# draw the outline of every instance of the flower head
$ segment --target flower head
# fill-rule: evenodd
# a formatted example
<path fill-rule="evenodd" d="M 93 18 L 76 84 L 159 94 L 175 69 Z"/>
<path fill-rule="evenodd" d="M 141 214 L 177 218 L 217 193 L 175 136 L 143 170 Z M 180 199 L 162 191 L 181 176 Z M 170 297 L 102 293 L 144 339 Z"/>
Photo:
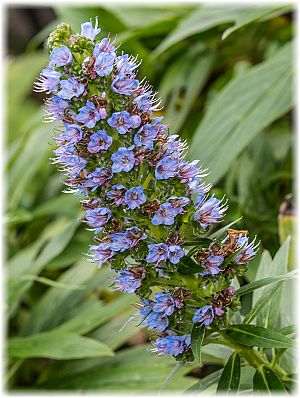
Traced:
<path fill-rule="evenodd" d="M 89 128 L 93 128 L 99 120 L 103 118 L 104 115 L 99 112 L 99 111 L 91 101 L 88 101 L 85 106 L 79 109 L 79 113 L 76 117 L 76 121 L 83 123 L 85 127 Z"/>
<path fill-rule="evenodd" d="M 171 225 L 174 223 L 177 213 L 173 206 L 169 203 L 163 203 L 159 208 L 152 219 L 151 220 L 152 224 L 157 225 Z"/>
<path fill-rule="evenodd" d="M 168 179 L 172 177 L 177 176 L 176 175 L 178 171 L 178 161 L 175 159 L 170 158 L 172 157 L 165 157 L 159 161 L 156 166 L 155 171 L 155 175 L 156 179 L 160 180 L 164 179 Z"/>
<path fill-rule="evenodd" d="M 133 151 L 129 148 L 124 147 L 120 147 L 117 152 L 113 153 L 111 157 L 111 159 L 113 162 L 112 169 L 113 173 L 117 173 L 123 171 L 128 172 L 134 167 L 135 161 L 134 155 Z"/>
<path fill-rule="evenodd" d="M 94 153 L 98 153 L 98 152 L 107 150 L 111 145 L 112 143 L 112 137 L 107 134 L 104 130 L 99 130 L 90 136 L 90 141 L 88 144 L 87 148 L 89 152 Z"/>
<path fill-rule="evenodd" d="M 117 112 L 112 114 L 112 115 L 107 121 L 107 123 L 121 134 L 125 134 L 133 127 L 134 123 L 129 112 L 123 111 L 119 112 Z"/>
<path fill-rule="evenodd" d="M 126 191 L 124 201 L 125 204 L 127 204 L 129 208 L 133 210 L 138 207 L 142 204 L 146 202 L 147 199 L 145 193 L 144 195 L 143 187 L 139 186 L 138 187 L 134 187 Z"/>
<path fill-rule="evenodd" d="M 83 36 L 91 40 L 92 41 L 94 41 L 95 37 L 101 32 L 101 29 L 96 27 L 98 27 L 98 19 L 96 16 L 96 19 L 95 28 L 93 28 L 92 20 L 89 21 L 91 22 L 86 22 L 82 24 L 81 25 L 81 36 Z"/>
<path fill-rule="evenodd" d="M 58 48 L 54 48 L 51 54 L 50 55 L 50 60 L 54 65 L 58 67 L 63 66 L 70 64 L 73 60 L 73 58 L 72 54 L 70 50 L 67 46 L 63 45 L 62 46 Z"/>
<path fill-rule="evenodd" d="M 158 263 L 167 260 L 168 256 L 168 246 L 165 244 L 161 243 L 157 244 L 153 243 L 148 244 L 149 252 L 146 258 L 146 261 L 149 263 L 154 263 L 152 262 Z"/>

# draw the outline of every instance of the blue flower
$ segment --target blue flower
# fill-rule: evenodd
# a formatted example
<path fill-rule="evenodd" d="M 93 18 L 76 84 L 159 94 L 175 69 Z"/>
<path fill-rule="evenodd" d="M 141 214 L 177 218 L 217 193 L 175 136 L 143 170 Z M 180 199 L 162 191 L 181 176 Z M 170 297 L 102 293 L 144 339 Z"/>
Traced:
<path fill-rule="evenodd" d="M 146 148 L 153 149 L 153 142 L 155 139 L 157 135 L 157 131 L 156 130 L 153 126 L 149 124 L 146 124 L 142 126 L 142 127 L 136 134 L 134 137 L 134 142 L 137 147 L 141 146 L 145 146 Z"/>
<path fill-rule="evenodd" d="M 151 220 L 152 224 L 157 225 L 166 225 L 168 226 L 173 224 L 175 220 L 175 216 L 178 215 L 176 211 L 170 203 L 163 203 L 159 208 L 152 219 Z"/>
<path fill-rule="evenodd" d="M 90 250 L 92 253 L 92 260 L 98 263 L 98 268 L 102 268 L 100 267 L 109 259 L 113 257 L 115 253 L 110 249 L 108 244 L 104 243 L 100 243 L 98 246 L 94 245 L 92 245 L 90 246 Z"/>
<path fill-rule="evenodd" d="M 60 80 L 61 74 L 61 73 L 54 70 L 50 68 L 46 68 L 42 70 L 42 71 L 34 86 L 34 90 L 37 92 L 41 92 L 45 91 L 49 93 L 56 90 Z"/>
<path fill-rule="evenodd" d="M 227 209 L 226 204 L 221 204 L 222 201 L 213 197 L 212 197 L 207 200 L 207 197 L 200 197 L 196 199 L 195 204 L 198 210 L 193 214 L 193 219 L 198 222 L 202 228 L 205 228 L 212 223 L 216 223 L 221 221 L 223 214 Z"/>
<path fill-rule="evenodd" d="M 67 141 L 69 144 L 74 144 L 79 142 L 82 138 L 83 134 L 81 129 L 75 124 L 69 124 L 65 123 L 66 130 L 58 137 L 56 138 L 56 142 L 62 144 Z"/>
<path fill-rule="evenodd" d="M 116 205 L 120 205 L 124 202 L 126 189 L 123 185 L 119 184 L 115 184 L 117 185 L 112 186 L 110 191 L 107 192 L 107 197 L 113 200 Z"/>
<path fill-rule="evenodd" d="M 88 144 L 87 148 L 90 153 L 97 153 L 101 151 L 107 150 L 111 145 L 113 140 L 112 141 L 112 137 L 107 134 L 104 130 L 99 130 L 90 136 L 90 141 Z"/>
<path fill-rule="evenodd" d="M 168 258 L 172 264 L 178 264 L 180 260 L 185 254 L 184 249 L 177 245 L 173 245 L 168 247 Z"/>
<path fill-rule="evenodd" d="M 142 204 L 146 202 L 147 199 L 146 196 L 143 191 L 143 187 L 141 186 L 137 186 L 139 187 L 134 187 L 126 191 L 125 196 L 124 203 L 128 205 L 131 210 L 132 208 L 132 210 L 138 207 Z"/>
<path fill-rule="evenodd" d="M 153 311 L 143 320 L 142 325 L 144 326 L 148 326 L 148 329 L 151 330 L 155 329 L 159 332 L 163 332 L 168 326 L 169 325 L 169 321 L 166 315 L 161 313 L 153 312 Z"/>
<path fill-rule="evenodd" d="M 115 173 L 123 171 L 127 172 L 131 170 L 134 166 L 135 162 L 134 154 L 132 150 L 129 149 L 133 147 L 128 148 L 124 147 L 120 147 L 117 152 L 113 153 L 111 157 L 111 159 L 113 162 L 112 169 L 113 173 Z"/>
<path fill-rule="evenodd" d="M 200 265 L 204 267 L 206 269 L 199 274 L 204 275 L 215 275 L 219 274 L 222 270 L 219 267 L 222 263 L 224 261 L 224 257 L 221 256 L 211 255 L 202 261 Z"/>
<path fill-rule="evenodd" d="M 116 289 L 125 292 L 132 293 L 134 292 L 141 286 L 143 275 L 140 271 L 135 268 L 130 268 L 128 269 L 120 270 L 116 270 L 116 271 L 118 275 L 119 276 L 114 279 L 114 283 L 119 287 Z"/>
<path fill-rule="evenodd" d="M 184 160 L 179 164 L 179 169 L 178 176 L 182 179 L 181 182 L 187 182 L 193 178 L 194 178 L 199 175 L 199 168 L 196 166 L 199 162 L 199 160 L 196 160 L 190 163 Z"/>
<path fill-rule="evenodd" d="M 86 211 L 86 213 L 85 217 L 89 226 L 96 228 L 100 228 L 106 224 L 110 219 L 112 215 L 112 213 L 110 209 L 103 207 L 100 208 L 90 209 Z M 98 233 L 98 231 L 95 232 Z"/>
<path fill-rule="evenodd" d="M 122 76 L 128 75 L 130 76 L 134 74 L 134 70 L 136 69 L 138 65 L 135 61 L 135 59 L 127 54 L 123 54 L 123 55 L 117 57 L 116 64 L 116 65 L 119 75 L 124 75 Z"/>
<path fill-rule="evenodd" d="M 84 124 L 85 126 L 92 129 L 101 118 L 101 114 L 100 113 L 92 102 L 88 101 L 86 105 L 79 109 L 79 113 L 76 117 L 77 121 Z"/>
<path fill-rule="evenodd" d="M 173 196 L 168 199 L 168 203 L 170 203 L 174 209 L 176 213 L 176 215 L 186 213 L 186 210 L 183 208 L 186 206 L 190 203 L 190 199 L 185 197 L 181 197 Z"/>
<path fill-rule="evenodd" d="M 151 99 L 149 99 L 149 93 L 145 93 L 143 94 L 138 96 L 134 99 L 133 103 L 136 104 L 138 110 L 142 112 L 151 112 L 152 103 L 153 104 Z"/>
<path fill-rule="evenodd" d="M 84 84 L 79 83 L 75 78 L 72 77 L 66 80 L 61 80 L 60 85 L 61 85 L 61 89 L 57 94 L 60 98 L 67 99 L 69 100 L 74 97 L 78 97 L 84 92 L 85 88 Z"/>
<path fill-rule="evenodd" d="M 187 350 L 188 350 L 190 346 L 191 337 L 188 333 L 187 335 L 179 336 L 172 336 L 172 335 L 164 337 L 158 338 L 156 341 L 156 350 L 160 352 L 160 354 L 165 355 L 170 355 L 177 356 L 183 353 Z"/>
<path fill-rule="evenodd" d="M 130 95 L 137 89 L 139 85 L 139 81 L 135 79 L 132 79 L 128 77 L 124 77 L 122 74 L 114 79 L 111 85 L 112 90 L 117 93 L 129 96 Z"/>
<path fill-rule="evenodd" d="M 126 233 L 121 232 L 119 233 L 110 234 L 110 238 L 111 242 L 110 245 L 110 249 L 116 252 L 123 252 L 128 249 L 131 245 L 131 241 L 130 240 L 127 236 Z"/>
<path fill-rule="evenodd" d="M 164 179 L 168 179 L 172 177 L 177 176 L 176 175 L 178 171 L 178 161 L 169 157 L 165 157 L 159 161 L 156 166 L 155 171 L 155 175 L 156 179 L 160 180 Z"/>
<path fill-rule="evenodd" d="M 100 53 L 104 52 L 105 53 L 110 53 L 114 55 L 115 57 L 115 50 L 116 50 L 115 46 L 111 43 L 109 38 L 103 38 L 100 43 L 96 44 L 93 51 L 93 54 L 96 58 Z"/>
<path fill-rule="evenodd" d="M 112 178 L 112 171 L 110 167 L 104 167 L 100 168 L 97 168 L 92 172 L 88 175 L 85 181 L 85 186 L 88 187 L 92 188 L 92 192 Z"/>
<path fill-rule="evenodd" d="M 154 313 L 155 312 L 160 312 L 165 313 L 165 315 L 169 316 L 174 312 L 175 308 L 175 302 L 172 296 L 168 294 L 160 292 L 156 292 L 158 293 L 155 293 L 155 304 L 153 308 Z"/>
<path fill-rule="evenodd" d="M 213 322 L 215 315 L 214 307 L 213 307 L 210 305 L 206 305 L 196 311 L 192 319 L 194 323 L 200 323 L 198 324 L 207 326 L 211 324 Z"/>
<path fill-rule="evenodd" d="M 94 66 L 94 68 L 97 74 L 101 77 L 105 76 L 110 74 L 113 68 L 115 57 L 113 54 L 102 52 L 97 57 Z"/>
<path fill-rule="evenodd" d="M 59 48 L 54 48 L 50 55 L 50 61 L 58 67 L 67 65 L 72 62 L 73 58 L 73 57 L 70 50 L 67 46 L 63 45 Z"/>
<path fill-rule="evenodd" d="M 140 240 L 143 240 L 147 238 L 147 234 L 145 233 L 137 227 L 133 226 L 133 227 L 126 228 L 126 236 L 130 241 L 130 248 L 134 248 Z"/>
<path fill-rule="evenodd" d="M 168 260 L 167 259 L 168 253 L 168 247 L 166 244 L 162 243 L 157 244 L 153 243 L 148 244 L 149 252 L 146 258 L 146 261 L 149 263 L 153 263 L 153 262 L 157 263 Z"/>
<path fill-rule="evenodd" d="M 125 111 L 120 111 L 122 112 L 117 112 L 113 113 L 111 117 L 107 120 L 107 123 L 121 134 L 126 134 L 129 130 L 129 129 L 133 127 L 134 123 L 134 122 L 131 117 L 129 112 Z"/>
<path fill-rule="evenodd" d="M 62 119 L 64 116 L 64 112 L 68 106 L 69 105 L 68 101 L 62 99 L 57 96 L 54 96 L 48 100 L 46 104 L 48 113 L 57 119 Z"/>
<path fill-rule="evenodd" d="M 254 246 L 255 240 L 255 238 L 250 244 L 249 242 L 249 238 L 246 236 L 239 236 L 236 238 L 236 242 L 239 248 L 235 251 L 241 250 L 239 249 L 243 247 L 243 249 L 237 255 L 233 260 L 234 263 L 237 264 L 241 265 L 246 264 L 256 255 L 256 247 Z"/>
<path fill-rule="evenodd" d="M 81 24 L 81 36 L 83 36 L 91 40 L 92 41 L 94 41 L 95 37 L 101 32 L 101 28 L 97 28 L 98 26 L 98 19 L 96 16 L 95 20 L 96 18 L 95 28 L 93 28 L 92 20 L 90 18 L 90 22 L 86 22 Z"/>

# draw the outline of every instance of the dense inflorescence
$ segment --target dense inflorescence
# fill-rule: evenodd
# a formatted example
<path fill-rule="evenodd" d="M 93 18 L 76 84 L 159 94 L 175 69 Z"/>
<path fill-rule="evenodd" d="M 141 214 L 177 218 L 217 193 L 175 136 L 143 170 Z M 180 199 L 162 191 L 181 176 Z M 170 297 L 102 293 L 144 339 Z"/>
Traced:
<path fill-rule="evenodd" d="M 163 355 L 171 355 L 181 360 L 194 360 L 191 348 L 191 333 L 194 327 L 221 325 L 227 322 L 225 314 L 239 306 L 234 287 L 230 285 L 234 277 L 245 272 L 247 263 L 255 254 L 254 242 L 249 243 L 247 231 L 228 229 L 227 235 L 221 239 L 211 239 L 208 234 L 209 228 L 222 220 L 227 207 L 226 202 L 208 194 L 211 187 L 202 180 L 206 173 L 197 166 L 198 161 L 188 162 L 185 158 L 188 148 L 178 135 L 170 134 L 168 126 L 163 123 L 163 117 L 156 115 L 159 102 L 148 83 L 137 79 L 138 58 L 117 51 L 114 41 L 107 37 L 95 42 L 100 29 L 94 28 L 91 21 L 81 26 L 81 34 L 73 34 L 70 27 L 65 24 L 60 25 L 49 37 L 50 61 L 36 82 L 35 89 L 52 95 L 46 100 L 45 107 L 48 120 L 59 120 L 63 126 L 55 138 L 54 161 L 66 175 L 67 192 L 83 196 L 81 203 L 85 212 L 83 220 L 94 233 L 94 243 L 90 247 L 89 257 L 100 266 L 108 262 L 116 272 L 114 283 L 116 289 L 125 292 L 136 293 L 140 298 L 138 313 L 141 317 L 141 325 L 149 328 L 155 351 Z"/>

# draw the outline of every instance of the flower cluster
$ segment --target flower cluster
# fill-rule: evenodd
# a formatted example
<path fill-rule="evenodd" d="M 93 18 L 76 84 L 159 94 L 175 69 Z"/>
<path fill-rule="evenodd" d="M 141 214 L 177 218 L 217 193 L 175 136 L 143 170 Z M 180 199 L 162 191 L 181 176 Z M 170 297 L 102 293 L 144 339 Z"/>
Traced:
<path fill-rule="evenodd" d="M 66 176 L 67 192 L 82 196 L 82 205 L 85 212 L 82 219 L 94 233 L 94 243 L 90 247 L 89 258 L 100 266 L 108 262 L 116 272 L 114 283 L 117 290 L 136 293 L 140 298 L 139 313 L 142 325 L 151 330 L 156 351 L 163 355 L 172 355 L 178 358 L 192 358 L 190 344 L 192 327 L 208 326 L 213 322 L 224 322 L 223 315 L 229 306 L 234 307 L 234 290 L 230 285 L 231 278 L 244 271 L 247 263 L 255 254 L 256 247 L 249 241 L 246 231 L 228 230 L 228 236 L 221 241 L 206 238 L 209 243 L 204 248 L 196 241 L 207 234 L 211 226 L 221 221 L 227 208 L 227 203 L 208 194 L 211 186 L 203 181 L 206 173 L 198 167 L 199 161 L 188 162 L 185 157 L 188 148 L 178 135 L 170 133 L 167 125 L 163 123 L 163 117 L 157 115 L 159 101 L 149 85 L 137 78 L 139 62 L 132 56 L 118 52 L 113 40 L 108 37 L 95 41 L 101 30 L 90 21 L 82 24 L 80 34 L 73 34 L 70 27 L 63 23 L 49 36 L 50 62 L 42 72 L 35 85 L 36 90 L 50 95 L 45 104 L 47 119 L 60 121 L 60 133 L 56 135 L 53 161 Z"/>

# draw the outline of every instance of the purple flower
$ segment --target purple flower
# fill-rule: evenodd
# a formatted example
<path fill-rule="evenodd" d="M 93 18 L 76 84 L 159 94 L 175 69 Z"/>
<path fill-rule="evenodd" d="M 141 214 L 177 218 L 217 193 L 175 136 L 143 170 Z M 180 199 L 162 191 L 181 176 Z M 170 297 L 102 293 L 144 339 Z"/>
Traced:
<path fill-rule="evenodd" d="M 156 130 L 153 126 L 149 124 L 145 124 L 136 134 L 134 137 L 134 142 L 137 147 L 141 146 L 145 146 L 146 148 L 153 149 L 153 142 L 155 139 L 157 135 L 157 131 Z"/>
<path fill-rule="evenodd" d="M 116 93 L 130 96 L 138 87 L 139 85 L 139 81 L 131 78 L 120 75 L 114 79 L 111 85 L 112 90 Z"/>
<path fill-rule="evenodd" d="M 90 136 L 90 141 L 88 144 L 87 148 L 89 152 L 93 153 L 97 153 L 101 151 L 107 150 L 111 145 L 113 140 L 112 141 L 112 137 L 107 134 L 104 130 L 99 130 Z"/>
<path fill-rule="evenodd" d="M 88 175 L 84 185 L 88 187 L 92 188 L 92 191 L 96 190 L 98 187 L 102 185 L 108 181 L 112 178 L 112 171 L 110 167 L 103 167 L 101 168 L 97 168 L 92 172 Z"/>
<path fill-rule="evenodd" d="M 97 74 L 101 77 L 105 76 L 110 74 L 113 68 L 115 57 L 114 55 L 110 53 L 102 52 L 97 57 L 94 66 L 94 68 Z"/>
<path fill-rule="evenodd" d="M 155 312 L 152 311 L 143 321 L 142 324 L 144 326 L 148 326 L 148 329 L 151 330 L 155 329 L 159 332 L 163 332 L 168 326 L 169 325 L 169 321 L 166 315 L 161 313 Z"/>
<path fill-rule="evenodd" d="M 82 24 L 81 25 L 81 36 L 83 36 L 91 40 L 92 41 L 94 41 L 95 37 L 101 32 L 101 29 L 96 27 L 98 27 L 98 19 L 96 16 L 95 20 L 96 18 L 95 28 L 93 28 L 92 20 L 90 18 L 90 22 L 86 22 Z"/>
<path fill-rule="evenodd" d="M 109 259 L 114 256 L 115 253 L 110 249 L 108 244 L 104 243 L 100 243 L 98 246 L 94 245 L 90 246 L 90 251 L 93 252 L 92 257 L 93 261 L 97 262 L 98 264 L 98 268 L 102 268 L 100 267 Z"/>
<path fill-rule="evenodd" d="M 227 208 L 225 204 L 221 204 L 221 200 L 215 199 L 217 198 L 212 197 L 207 200 L 207 197 L 200 197 L 198 201 L 198 197 L 195 203 L 198 210 L 193 214 L 193 219 L 198 222 L 202 228 L 206 228 L 209 224 L 214 223 L 220 222 L 223 215 Z"/>
<path fill-rule="evenodd" d="M 149 112 L 151 109 L 152 105 L 152 101 L 153 100 L 149 99 L 149 93 L 145 93 L 143 94 L 138 96 L 134 99 L 133 103 L 136 104 L 138 110 L 142 112 Z"/>
<path fill-rule="evenodd" d="M 154 262 L 158 264 L 159 262 L 166 261 L 168 256 L 168 247 L 166 244 L 162 243 L 157 244 L 153 243 L 148 244 L 149 252 L 146 258 L 146 260 L 148 263 L 152 263 Z"/>
<path fill-rule="evenodd" d="M 110 249 L 116 252 L 123 252 L 131 246 L 131 242 L 129 238 L 127 237 L 126 233 L 121 232 L 119 233 L 110 234 L 111 243 L 110 244 Z"/>
<path fill-rule="evenodd" d="M 112 169 L 113 173 L 115 173 L 123 171 L 127 172 L 131 170 L 134 166 L 135 162 L 134 154 L 132 150 L 131 151 L 132 147 L 127 148 L 125 147 L 120 147 L 117 152 L 113 153 L 111 157 L 111 159 L 113 162 Z"/>
<path fill-rule="evenodd" d="M 130 248 L 134 248 L 140 240 L 143 240 L 147 238 L 147 234 L 145 233 L 137 227 L 133 226 L 134 227 L 126 228 L 126 236 L 130 241 Z"/>
<path fill-rule="evenodd" d="M 168 225 L 168 226 L 173 224 L 175 220 L 175 215 L 176 217 L 177 213 L 173 206 L 169 203 L 165 203 L 160 206 L 158 210 L 155 214 L 151 221 L 153 225 Z"/>
<path fill-rule="evenodd" d="M 180 260 L 185 254 L 184 249 L 177 245 L 173 245 L 168 247 L 168 258 L 172 264 L 178 264 Z"/>
<path fill-rule="evenodd" d="M 199 162 L 199 160 L 196 160 L 190 163 L 184 160 L 179 164 L 179 170 L 178 175 L 183 183 L 187 182 L 193 178 L 195 178 L 199 173 L 199 168 L 196 166 Z"/>
<path fill-rule="evenodd" d="M 236 238 L 236 242 L 240 248 L 236 250 L 238 251 L 242 246 L 244 248 L 237 255 L 233 260 L 234 263 L 237 264 L 241 265 L 246 264 L 256 255 L 256 247 L 254 246 L 255 240 L 255 238 L 250 244 L 249 242 L 249 238 L 245 236 L 239 236 Z"/>
<path fill-rule="evenodd" d="M 136 128 L 140 126 L 142 121 L 140 116 L 138 115 L 133 115 L 132 114 L 131 119 L 133 123 L 133 126 L 131 127 Z"/>
<path fill-rule="evenodd" d="M 120 205 L 124 202 L 126 189 L 123 185 L 119 184 L 117 184 L 111 187 L 113 188 L 106 194 L 108 198 L 112 199 L 116 205 Z"/>
<path fill-rule="evenodd" d="M 64 116 L 64 112 L 68 106 L 69 105 L 68 101 L 62 99 L 57 96 L 55 96 L 47 100 L 46 104 L 48 113 L 55 117 L 57 119 L 62 119 Z"/>
<path fill-rule="evenodd" d="M 177 176 L 176 175 L 178 171 L 178 162 L 176 159 L 172 159 L 169 157 L 165 157 L 159 161 L 156 166 L 155 173 L 155 175 L 156 179 L 160 180 L 164 179 L 168 179 L 172 177 Z"/>
<path fill-rule="evenodd" d="M 129 112 L 125 111 L 120 111 L 122 112 L 117 112 L 112 114 L 112 115 L 107 121 L 107 123 L 121 134 L 126 134 L 130 128 L 134 127 L 134 122 L 131 117 Z"/>
<path fill-rule="evenodd" d="M 58 137 L 56 138 L 56 142 L 60 144 L 62 144 L 65 142 L 72 144 L 78 143 L 82 138 L 82 130 L 75 124 L 69 124 L 65 123 L 66 130 Z"/>
<path fill-rule="evenodd" d="M 93 51 L 93 55 L 97 57 L 100 53 L 104 52 L 105 53 L 110 53 L 115 56 L 115 50 L 116 50 L 115 46 L 111 43 L 109 38 L 103 38 L 100 43 L 96 44 Z"/>
<path fill-rule="evenodd" d="M 207 326 L 211 324 L 213 322 L 215 315 L 214 307 L 213 307 L 210 305 L 206 305 L 196 311 L 192 319 L 194 323 L 200 323 L 198 324 Z"/>
<path fill-rule="evenodd" d="M 57 94 L 60 98 L 67 99 L 69 100 L 74 97 L 78 97 L 84 92 L 85 88 L 84 84 L 79 83 L 75 78 L 72 77 L 66 80 L 61 80 L 60 85 L 61 85 L 61 89 Z"/>
<path fill-rule="evenodd" d="M 46 91 L 48 93 L 57 89 L 58 84 L 60 80 L 61 73 L 57 72 L 52 69 L 44 68 L 46 69 L 43 69 L 40 76 L 34 86 L 35 91 L 38 92 L 42 92 Z"/>
<path fill-rule="evenodd" d="M 161 312 L 168 316 L 169 316 L 174 312 L 175 308 L 175 302 L 172 296 L 168 294 L 160 292 L 156 292 L 158 293 L 155 293 L 155 304 L 153 308 L 154 313 L 155 312 Z"/>
<path fill-rule="evenodd" d="M 102 117 L 103 116 L 95 106 L 92 102 L 88 101 L 86 105 L 79 109 L 79 113 L 76 117 L 77 121 L 84 124 L 85 126 L 89 128 L 93 128 L 96 124 Z"/>
<path fill-rule="evenodd" d="M 86 215 L 85 217 L 89 226 L 96 228 L 100 228 L 106 224 L 110 219 L 112 215 L 112 211 L 107 208 L 103 207 L 100 208 L 90 209 L 86 211 Z"/>
<path fill-rule="evenodd" d="M 139 187 L 134 187 L 126 191 L 125 196 L 124 203 L 128 205 L 131 210 L 132 208 L 132 210 L 138 207 L 142 204 L 146 202 L 147 199 L 146 196 L 143 191 L 143 187 L 141 186 L 137 186 Z"/>
<path fill-rule="evenodd" d="M 128 269 L 120 270 L 116 270 L 118 277 L 116 277 L 114 281 L 116 285 L 118 285 L 117 291 L 118 290 L 125 292 L 132 293 L 136 291 L 141 285 L 142 281 L 142 275 L 140 272 L 136 272 L 134 268 L 130 268 Z"/>
<path fill-rule="evenodd" d="M 67 46 L 63 45 L 59 48 L 54 48 L 50 55 L 50 60 L 53 64 L 57 66 L 57 67 L 64 66 L 72 62 L 73 58 L 73 57 L 70 50 Z"/>
<path fill-rule="evenodd" d="M 219 267 L 222 263 L 224 261 L 224 257 L 221 256 L 211 255 L 201 262 L 201 266 L 202 266 L 206 269 L 199 274 L 204 275 L 215 275 L 221 272 L 222 271 Z"/>
<path fill-rule="evenodd" d="M 190 200 L 189 198 L 183 197 L 179 197 L 173 196 L 168 199 L 168 201 L 172 206 L 174 209 L 176 213 L 177 214 L 175 215 L 187 213 L 186 212 L 183 207 L 187 206 L 189 204 Z"/>
<path fill-rule="evenodd" d="M 188 335 L 178 336 L 172 336 L 172 335 L 164 337 L 158 338 L 156 341 L 156 350 L 160 352 L 160 354 L 165 355 L 170 355 L 177 356 L 188 350 L 190 346 L 191 337 L 188 333 Z"/>
<path fill-rule="evenodd" d="M 117 57 L 116 64 L 116 65 L 119 75 L 123 75 L 123 76 L 127 75 L 131 76 L 138 65 L 139 64 L 135 63 L 135 59 L 127 54 L 123 54 L 123 55 Z"/>

